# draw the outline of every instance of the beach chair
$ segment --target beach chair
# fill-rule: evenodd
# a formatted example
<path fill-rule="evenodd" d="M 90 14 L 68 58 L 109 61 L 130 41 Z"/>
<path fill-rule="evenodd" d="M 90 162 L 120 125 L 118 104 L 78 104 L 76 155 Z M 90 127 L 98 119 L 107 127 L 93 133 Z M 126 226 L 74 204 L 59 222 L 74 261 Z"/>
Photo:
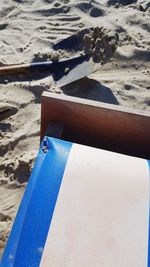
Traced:
<path fill-rule="evenodd" d="M 41 122 L 41 143 L 38 155 L 24 195 L 3 254 L 0 267 L 75 267 L 98 266 L 109 267 L 134 266 L 139 267 L 150 266 L 149 257 L 149 187 L 150 149 L 149 145 L 150 127 L 150 115 L 145 112 L 138 112 L 112 105 L 60 95 L 45 93 L 42 97 Z"/>

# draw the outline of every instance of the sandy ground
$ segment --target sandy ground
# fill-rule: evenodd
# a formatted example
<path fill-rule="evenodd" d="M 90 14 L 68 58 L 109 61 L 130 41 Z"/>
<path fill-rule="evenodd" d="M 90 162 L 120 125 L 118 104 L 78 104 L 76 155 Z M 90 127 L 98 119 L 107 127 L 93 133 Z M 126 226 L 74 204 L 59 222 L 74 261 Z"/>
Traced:
<path fill-rule="evenodd" d="M 0 6 L 0 66 L 12 64 L 29 63 L 35 60 L 39 52 L 46 56 L 53 43 L 74 33 L 86 26 L 103 26 L 118 32 L 120 39 L 120 44 L 111 62 L 103 66 L 100 70 L 86 78 L 68 85 L 63 88 L 63 93 L 96 100 L 150 111 L 150 1 L 134 0 L 98 0 L 100 1 L 72 0 L 3 0 Z M 11 81 L 7 78 L 0 83 L 0 111 L 5 110 L 9 110 L 0 119 L 0 253 L 2 253 L 4 247 L 13 221 L 28 180 L 39 145 L 40 115 L 40 99 L 41 95 L 44 90 L 49 90 L 50 77 L 47 77 L 43 80 L 35 80 L 29 81 L 28 79 Z"/>

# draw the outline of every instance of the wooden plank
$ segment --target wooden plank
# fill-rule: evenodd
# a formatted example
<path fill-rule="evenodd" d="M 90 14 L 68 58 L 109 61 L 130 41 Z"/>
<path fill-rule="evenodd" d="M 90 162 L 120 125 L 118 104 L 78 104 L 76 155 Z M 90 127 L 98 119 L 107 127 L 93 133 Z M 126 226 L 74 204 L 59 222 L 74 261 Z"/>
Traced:
<path fill-rule="evenodd" d="M 150 112 L 138 111 L 116 105 L 114 105 L 88 100 L 62 95 L 52 93 L 44 92 L 42 99 L 41 122 L 41 139 L 44 137 L 47 127 L 50 122 L 60 122 L 64 124 L 64 132 L 62 138 L 66 140 L 83 144 L 131 155 L 150 159 Z"/>

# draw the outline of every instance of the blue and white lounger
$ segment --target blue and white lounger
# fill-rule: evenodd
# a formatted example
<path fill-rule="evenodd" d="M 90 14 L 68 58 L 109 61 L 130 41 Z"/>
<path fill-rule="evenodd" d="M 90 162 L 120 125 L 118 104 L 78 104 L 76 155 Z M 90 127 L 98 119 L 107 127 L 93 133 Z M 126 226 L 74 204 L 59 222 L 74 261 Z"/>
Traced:
<path fill-rule="evenodd" d="M 149 162 L 143 159 L 128 156 L 86 146 L 66 142 L 55 138 L 45 137 L 43 141 L 33 170 L 10 235 L 1 261 L 0 267 L 114 267 L 150 267 L 149 252 Z"/>

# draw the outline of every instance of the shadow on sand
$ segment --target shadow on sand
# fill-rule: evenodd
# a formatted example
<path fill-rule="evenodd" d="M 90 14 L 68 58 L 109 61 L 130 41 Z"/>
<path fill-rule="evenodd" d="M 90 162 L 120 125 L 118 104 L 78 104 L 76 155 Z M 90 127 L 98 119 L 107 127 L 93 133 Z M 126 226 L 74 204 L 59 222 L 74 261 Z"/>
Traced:
<path fill-rule="evenodd" d="M 66 85 L 60 89 L 62 89 L 64 94 L 77 97 L 84 98 L 97 101 L 113 104 L 117 105 L 119 104 L 116 98 L 109 87 L 107 87 L 96 80 L 89 78 L 86 77 L 67 85 Z"/>

